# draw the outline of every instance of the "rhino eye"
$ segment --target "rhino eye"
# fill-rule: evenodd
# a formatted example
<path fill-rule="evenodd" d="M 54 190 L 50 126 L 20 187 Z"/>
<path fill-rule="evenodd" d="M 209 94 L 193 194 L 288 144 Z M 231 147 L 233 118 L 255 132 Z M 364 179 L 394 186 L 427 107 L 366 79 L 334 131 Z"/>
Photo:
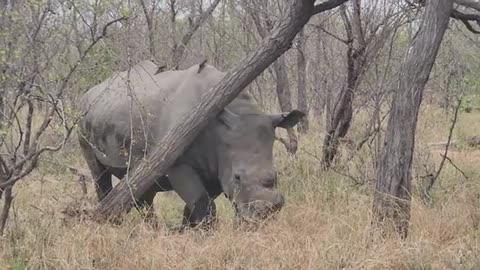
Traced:
<path fill-rule="evenodd" d="M 240 175 L 238 174 L 234 174 L 234 192 L 238 192 L 240 188 Z"/>
<path fill-rule="evenodd" d="M 240 175 L 238 174 L 234 174 L 234 176 L 235 184 L 239 184 L 240 182 Z"/>

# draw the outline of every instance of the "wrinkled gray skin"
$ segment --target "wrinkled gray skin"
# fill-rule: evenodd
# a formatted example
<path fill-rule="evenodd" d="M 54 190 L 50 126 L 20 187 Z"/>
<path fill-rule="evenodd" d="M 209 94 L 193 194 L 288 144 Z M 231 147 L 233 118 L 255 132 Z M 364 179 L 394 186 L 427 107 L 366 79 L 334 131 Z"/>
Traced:
<path fill-rule="evenodd" d="M 152 202 L 156 192 L 175 190 L 186 203 L 184 210 L 184 225 L 194 226 L 203 221 L 211 221 L 215 214 L 214 198 L 223 193 L 233 202 L 237 215 L 241 219 L 264 218 L 281 208 L 284 203 L 283 195 L 276 189 L 276 174 L 274 170 L 272 152 L 275 128 L 280 127 L 285 128 L 294 126 L 304 114 L 296 110 L 288 114 L 269 115 L 262 113 L 250 95 L 242 92 L 215 120 L 210 122 L 188 149 L 167 172 L 167 176 L 160 177 L 155 185 L 137 202 L 139 206 L 147 206 L 150 210 L 146 217 L 154 218 Z M 121 180 L 126 173 L 137 166 L 144 156 L 155 147 L 157 142 L 199 102 L 201 96 L 218 82 L 225 75 L 210 65 L 196 65 L 181 71 L 167 71 L 154 75 L 158 66 L 149 61 L 143 61 L 127 71 L 118 73 L 86 92 L 81 101 L 81 109 L 85 115 L 79 125 L 79 139 L 83 154 L 96 182 L 96 192 L 100 201 L 112 188 L 112 174 Z"/>

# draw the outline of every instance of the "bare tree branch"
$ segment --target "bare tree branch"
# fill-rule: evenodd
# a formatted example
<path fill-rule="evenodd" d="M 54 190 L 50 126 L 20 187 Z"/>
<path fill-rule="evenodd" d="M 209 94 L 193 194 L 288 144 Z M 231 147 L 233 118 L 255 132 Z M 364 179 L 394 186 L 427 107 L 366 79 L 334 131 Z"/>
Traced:
<path fill-rule="evenodd" d="M 463 13 L 457 10 L 453 9 L 451 15 L 452 18 L 460 20 L 466 27 L 469 31 L 476 34 L 480 34 L 480 31 L 473 28 L 470 22 L 472 21 L 476 22 L 480 27 L 480 15 L 476 14 L 469 14 Z"/>
<path fill-rule="evenodd" d="M 480 12 L 480 3 L 479 1 L 471 0 L 455 0 L 455 3 L 464 7 L 473 9 Z"/>
<path fill-rule="evenodd" d="M 48 9 L 41 12 L 31 32 L 25 24 L 25 31 L 31 52 L 32 67 L 17 70 L 13 67 L 9 67 L 12 74 L 12 93 L 10 97 L 11 103 L 6 103 L 8 114 L 2 112 L 6 125 L 2 125 L 2 130 L 7 130 L 0 134 L 0 146 L 7 150 L 6 154 L 0 154 L 0 161 L 2 172 L 0 176 L 0 193 L 4 201 L 0 216 L 0 235 L 3 233 L 12 201 L 12 190 L 15 183 L 31 173 L 37 167 L 40 156 L 46 152 L 55 152 L 62 149 L 72 132 L 75 122 L 70 127 L 65 116 L 62 98 L 75 72 L 96 44 L 107 35 L 108 28 L 112 25 L 127 18 L 119 18 L 106 23 L 100 32 L 86 49 L 67 71 L 63 78 L 56 79 L 53 94 L 44 92 L 40 89 L 41 93 L 47 97 L 43 100 L 48 102 L 49 106 L 40 122 L 39 126 L 33 124 L 37 113 L 34 108 L 35 95 L 30 94 L 37 88 L 41 88 L 37 85 L 38 80 L 45 86 L 49 84 L 42 76 L 42 69 L 52 64 L 48 59 L 49 55 L 44 50 L 42 42 L 45 42 L 43 32 L 48 24 L 47 15 L 52 12 Z M 56 115 L 61 120 L 61 124 L 64 129 L 63 137 L 51 145 L 43 145 L 41 138 L 53 122 L 57 120 Z M 40 56 L 47 56 L 46 63 L 40 64 Z"/>
<path fill-rule="evenodd" d="M 148 33 L 149 43 L 149 47 L 150 55 L 152 59 L 156 60 L 156 52 L 154 36 L 154 24 L 153 20 L 154 18 L 153 16 L 155 8 L 155 4 L 152 4 L 152 7 L 151 12 L 149 12 L 146 5 L 145 0 L 139 0 L 141 6 L 147 23 Z"/>
<path fill-rule="evenodd" d="M 314 8 L 313 13 L 316 14 L 321 13 L 325 11 L 333 9 L 343 4 L 349 0 L 329 0 L 322 3 L 315 5 Z"/>
<path fill-rule="evenodd" d="M 448 156 L 448 153 L 451 141 L 453 136 L 453 132 L 456 125 L 458 119 L 458 115 L 462 102 L 461 98 L 459 98 L 458 101 L 456 108 L 455 106 L 454 115 L 452 121 L 452 123 L 449 129 L 448 137 L 444 152 L 441 156 L 443 157 L 441 161 L 438 169 L 435 174 L 428 179 L 429 181 L 427 185 L 424 189 L 423 191 L 424 195 L 426 198 L 430 198 L 430 191 L 433 186 L 438 178 L 444 166 L 446 160 Z"/>
<path fill-rule="evenodd" d="M 187 32 L 181 38 L 179 43 L 175 44 L 174 47 L 172 61 L 174 69 L 178 69 L 181 60 L 183 56 L 185 50 L 191 39 L 195 33 L 206 20 L 213 12 L 221 0 L 214 0 L 214 2 L 193 22 L 189 24 L 189 28 Z"/>
<path fill-rule="evenodd" d="M 452 160 L 452 159 L 447 156 L 444 156 L 455 169 L 460 172 L 465 179 L 468 180 L 470 179 L 461 168 L 458 167 Z"/>
<path fill-rule="evenodd" d="M 461 12 L 457 9 L 453 8 L 451 12 L 450 17 L 461 21 L 466 27 L 469 31 L 476 34 L 480 34 L 480 31 L 473 28 L 470 22 L 476 22 L 480 26 L 480 14 L 470 14 Z M 466 8 L 470 8 L 480 12 L 480 2 L 473 1 L 469 0 L 455 0 L 454 2 L 461 7 Z M 425 1 L 422 0 L 415 4 L 409 1 L 405 1 L 412 7 L 421 7 L 425 6 Z"/>
<path fill-rule="evenodd" d="M 347 40 L 342 38 L 337 36 L 337 35 L 330 32 L 326 30 L 320 25 L 312 25 L 316 28 L 320 30 L 326 34 L 332 37 L 340 42 L 341 42 L 347 45 L 350 42 Z"/>

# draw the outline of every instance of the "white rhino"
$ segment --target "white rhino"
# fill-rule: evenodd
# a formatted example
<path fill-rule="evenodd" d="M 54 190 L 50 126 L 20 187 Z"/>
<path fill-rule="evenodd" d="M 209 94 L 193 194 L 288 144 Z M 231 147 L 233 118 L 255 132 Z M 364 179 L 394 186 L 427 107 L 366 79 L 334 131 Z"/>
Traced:
<path fill-rule="evenodd" d="M 243 92 L 209 124 L 168 170 L 166 176 L 160 177 L 147 193 L 136 203 L 141 206 L 147 206 L 151 210 L 152 201 L 157 192 L 174 190 L 185 202 L 183 225 L 194 226 L 204 220 L 210 221 L 215 215 L 215 205 L 213 200 L 223 192 L 232 202 L 240 219 L 251 218 L 263 218 L 280 209 L 284 203 L 284 198 L 276 188 L 276 175 L 273 164 L 273 148 L 275 128 L 293 127 L 305 115 L 299 111 L 272 115 L 263 113 L 249 93 Z M 157 72 L 158 67 L 150 61 L 143 61 L 127 71 L 116 73 L 106 80 L 87 91 L 82 98 L 80 106 L 84 116 L 79 125 L 79 140 L 86 161 L 96 182 L 96 192 L 100 201 L 112 188 L 112 174 L 121 179 L 141 162 L 145 155 L 154 149 L 166 132 L 180 121 L 199 101 L 202 95 L 213 87 L 226 74 L 211 66 L 203 64 L 193 66 L 185 70 Z M 153 218 L 153 211 L 148 212 Z"/>

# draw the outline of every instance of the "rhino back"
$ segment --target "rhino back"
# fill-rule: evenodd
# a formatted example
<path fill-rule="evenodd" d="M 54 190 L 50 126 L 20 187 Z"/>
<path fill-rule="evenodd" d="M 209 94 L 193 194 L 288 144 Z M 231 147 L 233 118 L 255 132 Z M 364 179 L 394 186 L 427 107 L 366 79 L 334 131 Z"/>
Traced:
<path fill-rule="evenodd" d="M 197 105 L 200 100 L 202 95 L 211 89 L 224 75 L 224 73 L 211 66 L 205 66 L 199 74 L 198 71 L 198 65 L 185 70 L 185 77 L 182 78 L 182 82 L 178 86 L 167 98 L 167 104 L 164 108 L 163 120 L 166 126 L 159 132 L 164 133 L 174 125 L 181 121 L 185 114 L 189 112 Z"/>
<path fill-rule="evenodd" d="M 155 146 L 171 127 L 180 121 L 183 116 L 197 104 L 202 94 L 207 91 L 224 75 L 211 66 L 207 66 L 198 74 L 198 66 L 194 66 L 186 70 L 180 71 L 167 71 L 154 75 L 155 67 L 153 63 L 145 61 L 131 68 L 130 72 L 126 71 L 115 74 L 105 81 L 89 90 L 82 99 L 81 108 L 85 116 L 80 125 L 80 136 L 83 136 L 92 147 L 98 160 L 103 164 L 110 167 L 126 167 L 130 152 L 133 164 L 143 158 L 146 153 Z"/>

